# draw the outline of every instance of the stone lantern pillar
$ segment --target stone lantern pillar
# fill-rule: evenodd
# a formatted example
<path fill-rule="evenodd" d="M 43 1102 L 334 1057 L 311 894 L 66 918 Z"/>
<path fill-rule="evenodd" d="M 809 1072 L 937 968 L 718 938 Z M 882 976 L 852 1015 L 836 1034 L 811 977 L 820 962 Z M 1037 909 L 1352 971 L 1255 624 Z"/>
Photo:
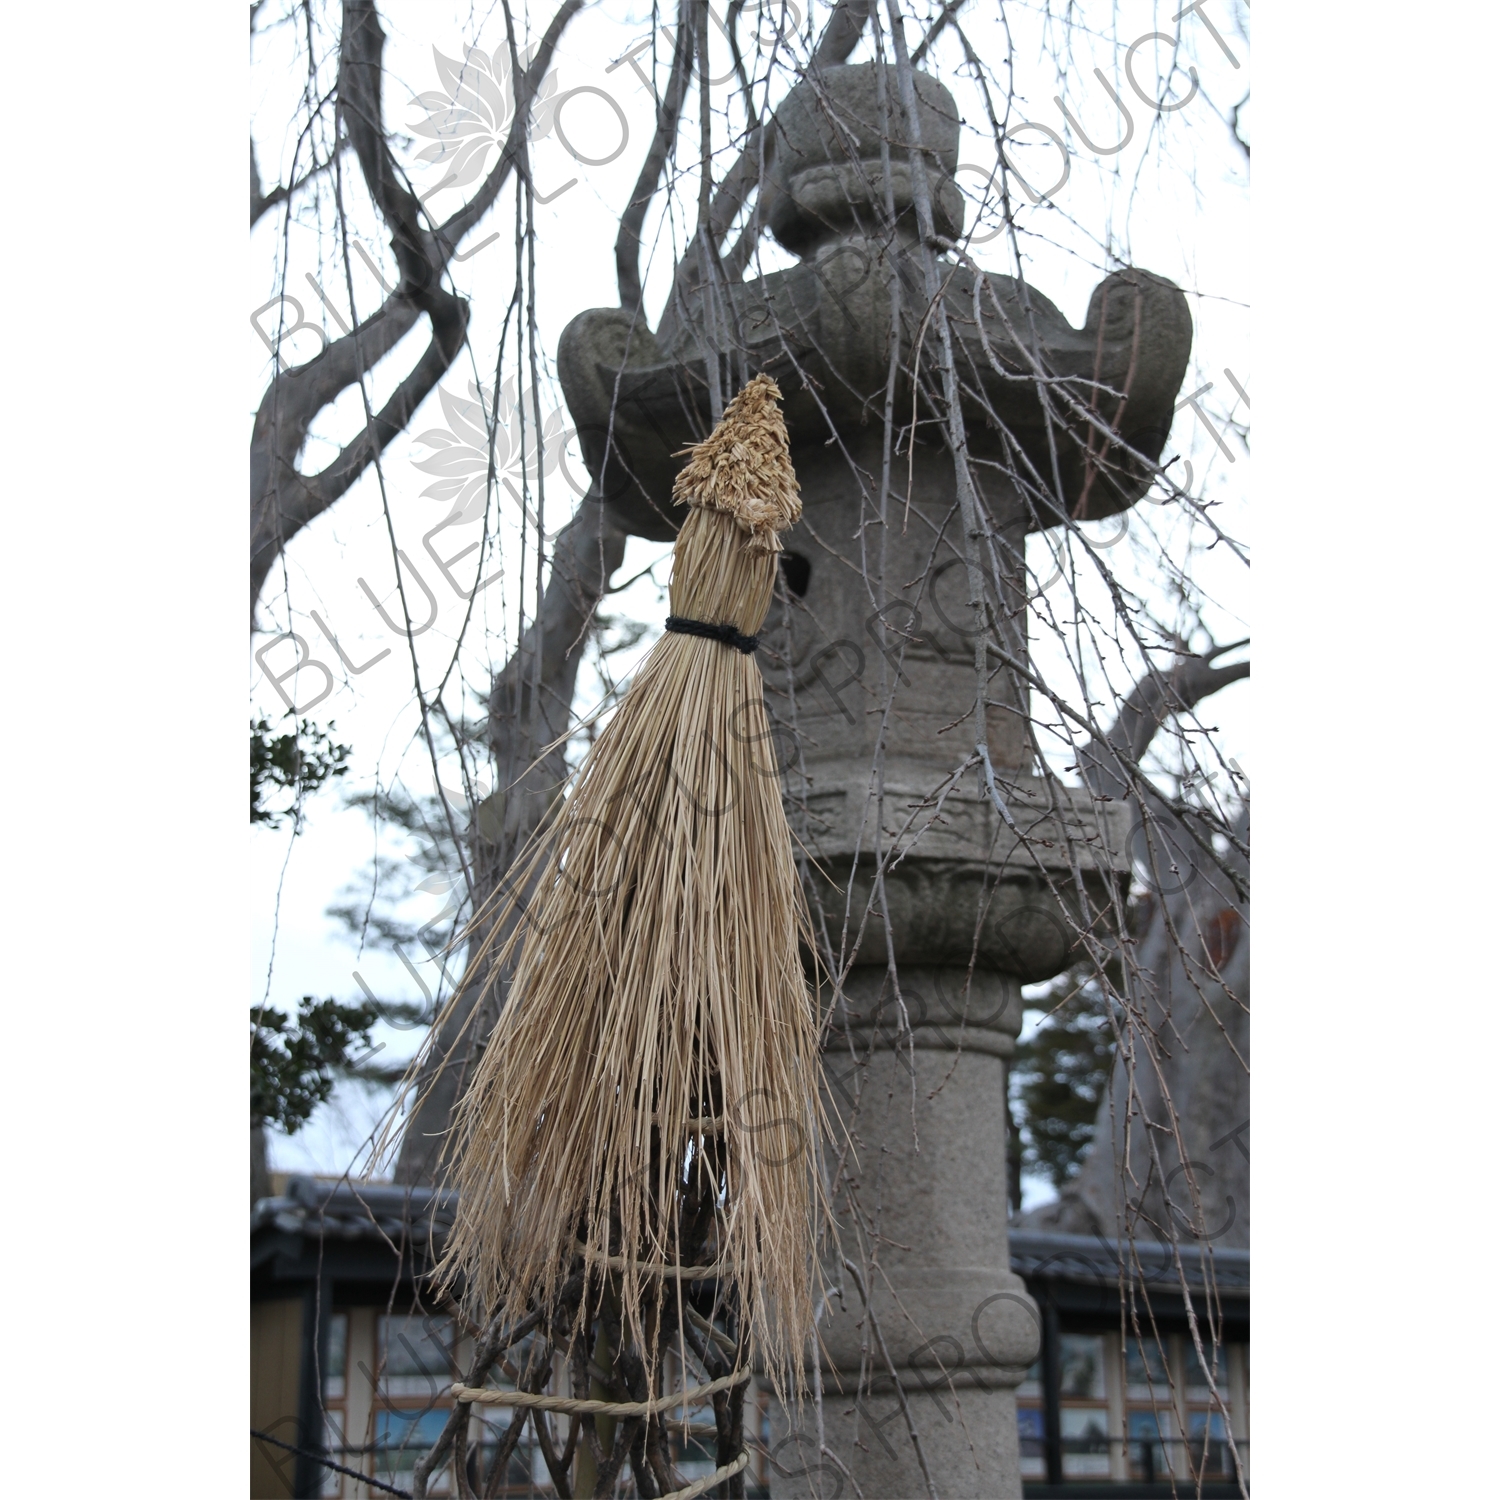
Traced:
<path fill-rule="evenodd" d="M 840 66 L 794 88 L 776 113 L 776 157 L 764 212 L 772 232 L 801 262 L 790 270 L 718 290 L 683 283 L 658 331 L 620 309 L 583 313 L 563 333 L 558 367 L 597 494 L 626 529 L 661 540 L 672 536 L 674 453 L 707 433 L 714 367 L 724 390 L 762 369 L 781 383 L 805 518 L 786 538 L 783 600 L 768 622 L 761 654 L 774 721 L 784 727 L 792 825 L 808 851 L 814 913 L 841 965 L 824 1063 L 828 1103 L 848 1133 L 835 1207 L 841 1241 L 825 1268 L 835 1295 L 820 1322 L 824 1441 L 868 1497 L 926 1494 L 911 1428 L 938 1496 L 1020 1496 L 1014 1390 L 1038 1351 L 1040 1316 L 1007 1258 L 1005 1067 L 1021 1022 L 1020 987 L 1066 968 L 1077 923 L 1127 871 L 1125 809 L 1078 792 L 1062 798 L 1035 776 L 1027 713 L 1024 540 L 1030 530 L 1118 513 L 1145 493 L 1150 476 L 1127 449 L 1155 461 L 1166 440 L 1192 337 L 1186 300 L 1172 284 L 1137 269 L 1113 273 L 1094 291 L 1084 328 L 1075 330 L 1040 292 L 996 275 L 977 299 L 969 263 L 942 259 L 975 481 L 991 529 L 984 539 L 991 655 L 986 731 L 1003 817 L 976 766 L 954 779 L 974 749 L 975 651 L 955 469 L 941 414 L 913 384 L 915 342 L 930 373 L 935 349 L 912 207 L 912 156 L 894 68 Z M 963 224 L 955 101 L 933 77 L 915 76 L 935 232 L 956 241 Z M 820 1457 L 811 1413 L 776 1418 L 774 1495 L 836 1493 L 837 1465 Z M 889 392 L 901 449 L 888 455 L 882 439 Z M 1052 382 L 1044 409 L 1036 374 Z"/>

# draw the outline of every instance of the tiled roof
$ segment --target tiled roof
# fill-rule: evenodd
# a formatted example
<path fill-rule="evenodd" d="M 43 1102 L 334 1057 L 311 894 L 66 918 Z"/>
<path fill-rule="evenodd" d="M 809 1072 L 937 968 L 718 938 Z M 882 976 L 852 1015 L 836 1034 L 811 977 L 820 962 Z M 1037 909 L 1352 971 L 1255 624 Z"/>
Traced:
<path fill-rule="evenodd" d="M 1187 1241 L 1174 1246 L 1144 1235 L 1122 1247 L 1119 1241 L 1106 1238 L 1011 1229 L 1009 1236 L 1011 1267 L 1024 1278 L 1071 1282 L 1097 1286 L 1117 1287 L 1123 1270 L 1127 1284 L 1163 1290 L 1179 1287 L 1184 1280 L 1192 1292 L 1202 1292 L 1211 1279 L 1220 1296 L 1248 1297 L 1250 1284 L 1250 1252 Z"/>
<path fill-rule="evenodd" d="M 252 1209 L 251 1232 L 272 1228 L 286 1233 L 345 1240 L 384 1239 L 399 1243 L 444 1236 L 453 1223 L 454 1194 L 421 1187 L 347 1180 L 330 1181 L 295 1175 L 288 1180 L 284 1194 L 260 1199 Z"/>
<path fill-rule="evenodd" d="M 1118 1241 L 1105 1238 L 1012 1229 L 1009 1236 L 1011 1268 L 1025 1279 L 1116 1288 L 1123 1266 L 1127 1284 L 1166 1291 L 1180 1286 L 1179 1273 L 1191 1292 L 1202 1293 L 1211 1279 L 1219 1295 L 1240 1299 L 1249 1295 L 1250 1252 L 1188 1242 L 1174 1247 L 1144 1236 L 1122 1250 Z M 283 1194 L 258 1200 L 252 1212 L 251 1233 L 269 1230 L 328 1240 L 389 1242 L 398 1245 L 441 1240 L 454 1223 L 455 1193 L 395 1184 L 292 1176 Z"/>

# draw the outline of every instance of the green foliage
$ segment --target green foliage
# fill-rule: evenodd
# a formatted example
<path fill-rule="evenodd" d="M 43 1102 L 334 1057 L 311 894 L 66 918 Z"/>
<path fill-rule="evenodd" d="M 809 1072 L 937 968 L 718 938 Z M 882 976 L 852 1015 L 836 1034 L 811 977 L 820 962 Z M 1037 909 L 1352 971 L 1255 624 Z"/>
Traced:
<path fill-rule="evenodd" d="M 278 827 L 289 816 L 300 828 L 302 804 L 306 796 L 327 783 L 346 774 L 351 747 L 335 743 L 329 734 L 305 718 L 289 733 L 275 735 L 270 722 L 263 717 L 250 725 L 250 823 Z M 282 806 L 271 805 L 278 793 L 291 795 L 289 804 Z"/>
<path fill-rule="evenodd" d="M 295 1021 L 271 1006 L 251 1010 L 251 1123 L 269 1124 L 293 1135 L 330 1095 L 337 1073 L 357 1070 L 356 1048 L 368 1049 L 371 1029 L 379 1017 L 375 1004 L 344 1005 L 307 996 L 302 1001 Z"/>
<path fill-rule="evenodd" d="M 1058 1189 L 1075 1176 L 1092 1138 L 1097 1110 L 1108 1085 L 1113 1064 L 1114 1037 L 1109 1018 L 1108 999 L 1097 976 L 1084 967 L 1057 976 L 1044 995 L 1028 1003 L 1028 1010 L 1042 1010 L 1045 1018 L 1030 1037 L 1018 1043 L 1010 1073 L 1010 1104 L 1020 1148 L 1020 1167 L 1045 1177 Z"/>

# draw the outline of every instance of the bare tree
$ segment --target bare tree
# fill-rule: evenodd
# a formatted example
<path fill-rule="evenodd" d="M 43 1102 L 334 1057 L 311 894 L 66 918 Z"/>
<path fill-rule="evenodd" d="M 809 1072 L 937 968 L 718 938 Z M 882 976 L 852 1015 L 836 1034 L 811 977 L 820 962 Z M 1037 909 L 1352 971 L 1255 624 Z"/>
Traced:
<path fill-rule="evenodd" d="M 627 533 L 670 536 L 671 519 L 650 511 L 658 455 L 626 454 L 615 429 L 628 402 L 666 401 L 663 367 L 675 361 L 672 393 L 694 430 L 715 419 L 736 383 L 774 359 L 798 381 L 829 455 L 820 476 L 860 495 L 858 581 L 875 613 L 862 644 L 859 713 L 877 726 L 867 847 L 818 904 L 819 954 L 839 1015 L 856 954 L 886 947 L 895 1028 L 910 1052 L 914 1027 L 901 986 L 887 888 L 919 831 L 940 830 L 962 787 L 976 786 L 997 827 L 1015 827 L 1007 774 L 1026 762 L 1053 806 L 1070 805 L 1069 759 L 1097 803 L 1129 805 L 1140 887 L 1149 893 L 1151 922 L 1130 941 L 1127 884 L 1087 878 L 1085 854 L 1041 859 L 1027 889 L 1053 899 L 1072 924 L 1064 948 L 1100 973 L 1116 1023 L 1116 1076 L 1086 1175 L 1047 1222 L 1117 1235 L 1213 1242 L 1227 1182 L 1198 1171 L 1200 1098 L 1223 1074 L 1193 1073 L 1192 1057 L 1246 1064 L 1247 842 L 1245 797 L 1225 794 L 1221 753 L 1192 710 L 1249 668 L 1216 665 L 1225 650 L 1207 644 L 1196 556 L 1244 556 L 1203 487 L 1162 460 L 1177 389 L 1142 390 L 1141 308 L 1176 306 L 1157 278 L 1132 270 L 1114 239 L 1097 242 L 1104 305 L 1080 333 L 1027 281 L 1027 237 L 1062 236 L 1015 166 L 1016 103 L 1007 16 L 985 37 L 959 0 L 933 6 L 913 47 L 900 5 L 838 0 L 794 50 L 780 30 L 760 68 L 740 44 L 741 0 L 722 18 L 736 86 L 720 114 L 709 99 L 711 13 L 703 0 L 676 0 L 655 73 L 654 126 L 613 242 L 619 307 L 598 315 L 596 345 L 563 335 L 557 363 L 566 385 L 591 388 L 601 421 L 578 436 L 593 482 L 570 522 L 527 556 L 537 584 L 513 653 L 489 682 L 483 744 L 497 787 L 457 836 L 474 952 L 491 938 L 486 902 L 563 794 L 584 641 L 623 557 Z M 523 66 L 522 38 L 504 10 L 516 102 L 508 141 L 474 198 L 440 224 L 430 222 L 383 121 L 382 33 L 373 4 L 347 0 L 331 97 L 337 128 L 323 153 L 265 192 L 252 154 L 252 220 L 311 191 L 334 194 L 339 258 L 350 270 L 343 164 L 351 155 L 391 241 L 400 279 L 378 307 L 304 365 L 273 372 L 252 435 L 252 610 L 286 545 L 380 459 L 466 345 L 469 308 L 447 279 L 455 252 L 512 176 L 517 177 L 515 344 L 502 340 L 495 364 L 526 381 L 536 430 L 540 360 L 528 121 L 551 56 L 582 0 L 562 4 Z M 854 324 L 879 312 L 884 399 L 841 387 L 839 363 L 751 273 L 786 201 L 776 166 L 792 167 L 771 107 L 796 83 L 833 145 L 820 212 L 880 249 Z M 936 626 L 881 612 L 910 579 L 892 580 L 886 546 L 897 530 L 929 524 L 911 505 L 913 456 L 952 464 L 955 514 L 934 529 L 920 579 L 957 578 L 958 651 L 973 663 L 973 685 L 949 779 L 895 812 L 886 802 L 884 751 L 912 645 L 930 647 Z M 397 1169 L 404 1182 L 431 1182 L 452 1109 L 492 1028 L 503 985 L 472 968 L 429 1042 Z M 1012 274 L 983 270 L 931 129 L 931 96 L 917 65 L 940 56 L 969 79 L 997 158 L 988 211 Z M 579 1346 L 563 1309 L 497 1309 L 466 1383 L 478 1386 L 517 1338 L 537 1332 L 538 1363 L 520 1373 L 540 1389 L 553 1354 L 567 1363 L 574 1396 L 585 1394 L 601 1357 L 620 1390 L 641 1395 L 641 1371 L 605 1325 L 600 1345 Z M 871 1361 L 904 1391 L 877 1315 L 886 1242 L 880 1207 L 845 1152 L 829 1165 L 851 1228 L 835 1269 L 837 1298 L 868 1318 Z M 787 800 L 801 834 L 817 820 L 798 756 L 812 738 L 800 703 L 831 640 L 790 569 L 772 653 L 788 684 L 778 705 L 791 742 Z M 643 1496 L 672 1488 L 660 1422 L 644 1421 L 602 1444 L 591 1415 L 559 1442 L 541 1417 L 534 1436 L 560 1491 L 573 1456 L 586 1453 L 600 1494 L 629 1467 Z M 1156 571 L 1157 593 L 1129 585 L 1095 528 L 1151 489 L 1195 538 L 1181 547 L 1163 522 L 1132 521 L 1132 545 Z M 877 64 L 878 129 L 860 143 L 825 75 L 865 46 Z M 315 420 L 354 386 L 364 401 L 364 425 L 318 474 L 297 467 Z M 378 412 L 371 407 L 368 377 L 426 314 L 430 342 Z M 643 265 L 658 226 L 675 235 L 670 294 L 652 326 Z M 416 1474 L 417 1493 L 451 1457 L 466 1474 L 464 1403 Z M 674 1326 L 710 1378 L 728 1372 L 714 1332 L 684 1317 Z M 740 1444 L 742 1415 L 729 1399 L 714 1404 L 721 1456 Z M 496 1486 L 527 1424 L 517 1419 L 480 1486 Z M 817 570 L 851 566 L 832 541 L 808 527 Z M 1150 761 L 1164 724 L 1176 726 L 1174 779 Z M 1046 34 L 1062 72 L 1075 36 L 1071 12 Z M 851 1047 L 856 1120 L 872 1061 Z M 448 714 L 441 693 L 415 683 L 424 719 Z M 819 1404 L 816 1464 L 836 1471 Z M 919 1459 L 920 1432 L 902 1394 L 902 1413 Z M 808 277 L 825 277 L 832 258 L 807 257 Z M 1047 571 L 1026 536 L 1047 533 Z M 992 504 L 1000 491 L 1021 497 L 1008 515 Z M 1027 654 L 1028 631 L 1052 652 Z"/>

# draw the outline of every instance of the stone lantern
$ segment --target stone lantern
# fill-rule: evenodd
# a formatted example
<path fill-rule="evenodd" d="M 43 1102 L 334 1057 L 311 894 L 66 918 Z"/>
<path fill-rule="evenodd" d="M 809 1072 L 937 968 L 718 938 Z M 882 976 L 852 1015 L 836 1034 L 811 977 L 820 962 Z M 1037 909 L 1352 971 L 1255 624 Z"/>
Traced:
<path fill-rule="evenodd" d="M 765 629 L 761 656 L 773 720 L 784 728 L 790 816 L 806 851 L 814 915 L 839 966 L 825 1057 L 826 1100 L 846 1129 L 829 1148 L 846 1154 L 834 1204 L 841 1241 L 824 1268 L 833 1294 L 819 1323 L 825 1442 L 869 1497 L 926 1494 L 911 1427 L 938 1496 L 1020 1496 L 1014 1390 L 1040 1347 L 1038 1311 L 1008 1264 L 1005 1069 L 1021 1022 L 1021 985 L 1058 974 L 1076 954 L 1076 930 L 1128 874 L 1126 809 L 1036 778 L 1025 681 L 1028 532 L 1122 512 L 1143 495 L 1167 436 L 1192 341 L 1188 305 L 1175 285 L 1138 269 L 1113 272 L 1094 290 L 1084 327 L 1076 330 L 1037 289 L 994 275 L 977 292 L 971 260 L 941 253 L 972 471 L 990 530 L 984 538 L 990 661 L 985 727 L 997 784 L 992 796 L 972 758 L 976 651 L 954 465 L 942 413 L 924 392 L 939 389 L 913 200 L 914 160 L 894 67 L 834 67 L 792 89 L 777 112 L 764 222 L 799 265 L 748 283 L 680 282 L 660 329 L 621 309 L 585 312 L 564 331 L 557 365 L 597 495 L 625 530 L 665 541 L 677 523 L 669 497 L 677 452 L 709 431 L 711 378 L 727 391 L 760 369 L 779 380 L 806 514 L 786 539 L 783 598 Z M 956 182 L 960 124 L 952 95 L 931 76 L 914 77 L 935 234 L 958 242 L 965 210 Z M 774 1494 L 836 1493 L 838 1465 L 820 1457 L 811 1417 L 777 1416 Z M 883 446 L 888 399 L 898 431 L 897 452 Z"/>

